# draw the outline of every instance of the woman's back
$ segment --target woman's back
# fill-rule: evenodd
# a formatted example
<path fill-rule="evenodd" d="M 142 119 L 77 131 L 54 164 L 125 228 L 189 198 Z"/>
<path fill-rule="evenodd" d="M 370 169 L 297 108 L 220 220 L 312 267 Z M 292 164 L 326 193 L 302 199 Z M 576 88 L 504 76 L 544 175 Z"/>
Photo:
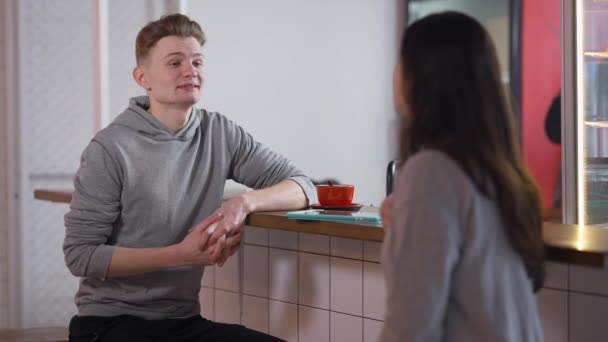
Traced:
<path fill-rule="evenodd" d="M 410 157 L 400 172 L 396 185 L 391 229 L 387 232 L 383 252 L 383 261 L 387 283 L 387 306 L 382 341 L 518 341 L 543 341 L 533 289 L 521 257 L 515 251 L 505 231 L 498 204 L 480 193 L 458 164 L 443 152 L 426 149 Z"/>

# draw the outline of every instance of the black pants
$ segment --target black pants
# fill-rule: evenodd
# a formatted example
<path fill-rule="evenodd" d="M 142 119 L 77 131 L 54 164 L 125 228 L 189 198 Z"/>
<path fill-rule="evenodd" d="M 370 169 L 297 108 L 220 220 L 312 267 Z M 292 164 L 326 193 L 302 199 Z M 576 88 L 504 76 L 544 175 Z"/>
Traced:
<path fill-rule="evenodd" d="M 219 323 L 208 320 L 198 316 L 182 319 L 148 320 L 128 315 L 110 317 L 92 316 L 75 316 L 71 319 L 69 327 L 70 342 L 154 342 L 181 342 L 250 341 L 279 342 L 283 340 L 274 337 L 260 332 L 249 329 L 241 325 Z"/>

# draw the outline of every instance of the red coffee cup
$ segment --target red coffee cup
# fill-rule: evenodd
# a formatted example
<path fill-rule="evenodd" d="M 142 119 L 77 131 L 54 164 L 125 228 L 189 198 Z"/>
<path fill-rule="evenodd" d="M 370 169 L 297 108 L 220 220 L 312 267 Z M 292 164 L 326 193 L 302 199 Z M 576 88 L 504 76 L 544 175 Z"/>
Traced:
<path fill-rule="evenodd" d="M 323 206 L 347 206 L 352 204 L 355 189 L 354 185 L 318 185 L 316 186 L 319 203 Z"/>

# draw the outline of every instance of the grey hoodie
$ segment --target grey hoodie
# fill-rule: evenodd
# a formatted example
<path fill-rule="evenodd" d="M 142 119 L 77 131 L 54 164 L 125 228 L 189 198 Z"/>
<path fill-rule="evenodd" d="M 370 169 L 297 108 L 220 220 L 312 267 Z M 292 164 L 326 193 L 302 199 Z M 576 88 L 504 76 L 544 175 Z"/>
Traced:
<path fill-rule="evenodd" d="M 203 267 L 183 267 L 127 277 L 105 278 L 115 246 L 139 248 L 168 246 L 180 242 L 191 227 L 208 216 L 221 205 L 225 180 L 231 179 L 255 189 L 265 188 L 286 179 L 291 179 L 300 185 L 309 199 L 314 198 L 314 188 L 309 179 L 286 159 L 258 143 L 240 127 L 220 114 L 194 109 L 186 125 L 176 134 L 147 112 L 149 101 L 146 96 L 131 99 L 129 107 L 108 126 L 97 134 L 83 152 L 80 165 L 74 180 L 74 190 L 69 212 L 65 216 L 66 234 L 63 247 L 66 265 L 75 276 L 82 277 L 75 299 L 79 315 L 109 316 L 127 314 L 149 319 L 159 319 L 189 317 L 201 313 L 198 298 Z"/>

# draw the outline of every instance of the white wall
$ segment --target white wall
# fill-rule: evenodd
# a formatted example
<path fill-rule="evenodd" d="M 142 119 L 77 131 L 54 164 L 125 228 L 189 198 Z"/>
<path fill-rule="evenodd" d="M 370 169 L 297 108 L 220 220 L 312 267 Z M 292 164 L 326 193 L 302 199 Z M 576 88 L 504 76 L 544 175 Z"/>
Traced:
<path fill-rule="evenodd" d="M 267 0 L 245 1 L 230 0 L 226 1 L 189 1 L 188 13 L 200 23 L 209 39 L 204 49 L 206 69 L 206 84 L 201 106 L 211 110 L 219 111 L 242 125 L 257 139 L 284 154 L 312 177 L 318 179 L 334 177 L 343 182 L 357 185 L 355 202 L 379 205 L 385 193 L 385 172 L 387 163 L 392 157 L 390 142 L 393 138 L 396 121 L 392 105 L 391 75 L 396 56 L 403 11 L 396 0 L 382 0 L 285 1 Z"/>

